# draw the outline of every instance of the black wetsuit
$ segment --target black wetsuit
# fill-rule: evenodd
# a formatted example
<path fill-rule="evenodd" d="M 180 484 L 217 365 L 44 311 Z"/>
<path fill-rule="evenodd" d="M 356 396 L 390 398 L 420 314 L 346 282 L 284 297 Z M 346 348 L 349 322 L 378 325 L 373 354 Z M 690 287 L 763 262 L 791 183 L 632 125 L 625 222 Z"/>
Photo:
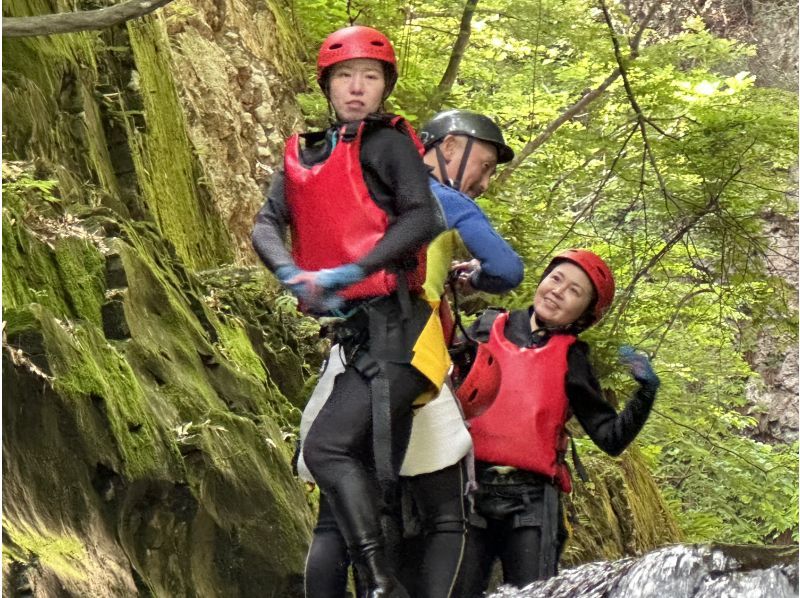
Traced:
<path fill-rule="evenodd" d="M 517 470 L 506 473 L 498 472 L 491 463 L 477 462 L 476 468 L 479 490 L 475 497 L 476 511 L 471 517 L 462 577 L 458 595 L 467 598 L 482 596 L 487 587 L 493 562 L 499 558 L 503 568 L 504 583 L 520 587 L 555 574 L 561 549 L 566 538 L 558 491 L 549 479 L 532 472 Z M 611 455 L 619 455 L 637 435 L 648 418 L 655 396 L 655 389 L 641 384 L 620 414 L 603 398 L 600 386 L 590 366 L 588 344 L 579 340 L 570 346 L 565 384 L 570 409 L 594 443 Z M 533 332 L 530 325 L 532 312 L 530 308 L 511 312 L 504 331 L 507 339 L 520 347 L 543 346 L 551 337 L 550 333 Z M 497 312 L 488 313 L 473 324 L 472 332 L 480 341 L 485 341 Z M 543 532 L 551 541 L 542 542 Z"/>
<path fill-rule="evenodd" d="M 414 344 L 427 324 L 432 310 L 425 300 L 414 294 L 406 301 L 396 292 L 383 298 L 350 302 L 345 309 L 359 309 L 334 331 L 348 355 L 346 371 L 337 377 L 331 395 L 310 429 L 303 448 L 305 462 L 329 502 L 340 531 L 352 554 L 372 571 L 384 572 L 383 543 L 379 518 L 382 488 L 379 484 L 373 442 L 373 420 L 373 399 L 374 381 L 380 377 L 386 423 L 386 435 L 392 439 L 388 448 L 392 476 L 396 476 L 403 458 L 411 427 L 411 406 L 416 397 L 431 386 L 431 382 L 411 364 Z M 409 137 L 378 120 L 369 124 L 363 135 L 360 158 L 364 179 L 373 201 L 388 214 L 389 226 L 383 237 L 371 251 L 357 262 L 367 274 L 396 265 L 416 254 L 420 247 L 444 230 L 445 224 L 441 210 L 429 187 L 427 171 Z M 252 238 L 254 247 L 262 261 L 271 270 L 294 263 L 285 243 L 291 217 L 284 195 L 283 173 L 274 178 L 264 205 L 257 216 Z M 335 127 L 307 139 L 307 146 L 301 150 L 301 160 L 307 166 L 324 161 L 332 152 Z M 326 585 L 313 583 L 308 588 Z"/>

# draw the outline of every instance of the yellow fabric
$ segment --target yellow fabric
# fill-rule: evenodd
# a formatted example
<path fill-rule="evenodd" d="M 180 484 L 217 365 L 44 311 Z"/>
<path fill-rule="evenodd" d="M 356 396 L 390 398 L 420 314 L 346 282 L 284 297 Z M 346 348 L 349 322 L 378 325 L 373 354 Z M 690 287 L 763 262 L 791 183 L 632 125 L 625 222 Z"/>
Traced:
<path fill-rule="evenodd" d="M 426 279 L 423 285 L 423 295 L 433 308 L 430 318 L 415 344 L 412 365 L 432 382 L 437 390 L 441 388 L 451 364 L 438 311 L 451 263 L 455 255 L 466 250 L 457 231 L 451 228 L 437 236 L 429 245 L 426 257 Z M 423 393 L 413 404 L 418 405 L 425 404 L 434 398 L 436 394 Z"/>
<path fill-rule="evenodd" d="M 432 303 L 438 303 L 444 291 L 444 286 L 448 275 L 451 262 L 460 242 L 460 238 L 457 232 L 452 229 L 442 233 L 433 240 L 428 247 L 426 259 L 426 278 L 423 288 L 426 299 Z"/>
<path fill-rule="evenodd" d="M 422 393 L 417 397 L 412 405 L 413 408 L 418 408 L 425 405 L 429 403 L 438 396 L 438 391 L 432 389 Z"/>
<path fill-rule="evenodd" d="M 421 333 L 417 339 L 413 348 L 414 355 L 410 364 L 428 378 L 437 390 L 441 387 L 451 364 L 446 345 L 442 326 L 437 309 L 432 309 L 429 319 Z"/>

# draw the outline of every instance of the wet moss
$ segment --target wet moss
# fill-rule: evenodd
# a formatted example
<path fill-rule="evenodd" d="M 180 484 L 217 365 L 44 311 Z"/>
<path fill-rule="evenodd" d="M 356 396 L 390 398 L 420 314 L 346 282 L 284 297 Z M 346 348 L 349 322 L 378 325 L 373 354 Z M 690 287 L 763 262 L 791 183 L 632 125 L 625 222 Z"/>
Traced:
<path fill-rule="evenodd" d="M 62 317 L 67 317 L 73 313 L 68 292 L 62 287 L 61 278 L 53 249 L 38 240 L 23 226 L 20 215 L 4 208 L 2 232 L 3 246 L 2 296 L 4 308 L 17 307 L 36 302 L 47 306 Z"/>
<path fill-rule="evenodd" d="M 65 291 L 69 300 L 73 317 L 84 319 L 98 326 L 102 326 L 101 307 L 104 301 L 104 271 L 105 261 L 103 257 L 94 245 L 85 239 L 67 237 L 56 241 L 54 247 L 54 257 L 61 279 L 61 286 Z"/>
<path fill-rule="evenodd" d="M 301 595 L 300 578 L 313 519 L 300 484 L 292 477 L 290 432 L 300 415 L 269 376 L 262 353 L 289 354 L 283 362 L 302 372 L 308 348 L 283 315 L 272 309 L 251 322 L 243 313 L 222 314 L 206 305 L 206 292 L 191 270 L 227 263 L 232 254 L 225 226 L 216 213 L 186 133 L 185 114 L 172 80 L 169 43 L 160 17 L 152 16 L 111 31 L 8 40 L 3 44 L 4 156 L 36 162 L 37 172 L 11 190 L 4 183 L 3 236 L 3 317 L 10 347 L 4 351 L 4 482 L 3 487 L 4 571 L 28 580 L 35 595 L 199 595 L 261 595 L 266 587 L 281 595 Z M 72 9 L 60 0 L 8 0 L 3 14 L 18 16 Z M 265 40 L 275 45 L 276 65 L 302 80 L 298 65 L 284 64 L 280 39 L 294 37 L 279 7 L 270 6 L 279 25 L 278 42 L 265 27 Z M 112 340 L 104 335 L 102 307 L 112 300 L 121 325 Z M 144 220 L 135 223 L 117 216 L 135 214 Z M 111 40 L 132 46 L 121 52 Z"/>
<path fill-rule="evenodd" d="M 100 308 L 104 300 L 104 258 L 85 233 L 79 233 L 70 228 L 71 216 L 44 215 L 41 205 L 53 201 L 54 195 L 44 182 L 25 179 L 2 185 L 9 205 L 3 207 L 3 305 L 10 307 L 38 303 L 46 306 L 59 316 L 85 319 L 97 325 L 101 324 Z M 25 210 L 29 211 L 38 207 L 38 214 L 32 224 L 35 230 L 25 224 Z"/>
<path fill-rule="evenodd" d="M 44 334 L 45 346 L 54 377 L 53 385 L 57 392 L 73 401 L 78 412 L 96 409 L 102 413 L 115 444 L 124 473 L 130 480 L 140 477 L 161 477 L 179 474 L 182 465 L 175 443 L 166 434 L 155 413 L 149 407 L 145 396 L 124 356 L 108 344 L 98 328 L 90 324 L 59 322 L 43 309 L 35 308 Z M 82 435 L 90 438 L 93 431 L 90 427 L 82 431 Z M 79 425 L 90 420 L 78 417 Z"/>
<path fill-rule="evenodd" d="M 251 552 L 267 554 L 276 546 L 282 547 L 272 567 L 290 569 L 292 564 L 305 559 L 307 525 L 312 523 L 311 519 L 284 518 L 280 514 L 296 510 L 298 505 L 304 505 L 303 491 L 293 476 L 288 464 L 291 457 L 290 446 L 282 440 L 281 432 L 274 423 L 265 421 L 258 425 L 244 418 L 237 418 L 229 414 L 222 414 L 221 422 L 226 428 L 238 431 L 238 435 L 249 440 L 244 444 L 214 438 L 214 444 L 221 450 L 215 462 L 215 468 L 207 472 L 202 485 L 204 494 L 209 497 L 233 491 L 237 496 L 236 502 L 215 500 L 216 505 L 236 505 L 234 511 L 218 511 L 217 515 L 237 529 L 239 536 Z M 271 527 L 269 544 L 265 545 L 260 527 L 254 523 L 254 519 L 265 516 L 277 523 Z M 265 497 L 262 490 L 264 482 L 272 491 Z M 235 475 L 236 471 L 252 472 L 248 476 Z M 209 433 L 204 440 L 213 441 Z M 242 446 L 249 448 L 243 451 Z"/>
<path fill-rule="evenodd" d="M 643 553 L 659 546 L 681 541 L 681 534 L 676 522 L 659 491 L 639 451 L 633 445 L 619 458 L 600 456 L 597 452 L 581 456 L 590 477 L 589 483 L 575 480 L 573 492 L 565 501 L 566 511 L 570 518 L 571 537 L 566 546 L 563 559 L 564 566 L 571 566 L 599 559 L 612 560 Z"/>
<path fill-rule="evenodd" d="M 65 201 L 76 203 L 98 201 L 89 190 L 95 186 L 103 196 L 118 195 L 118 185 L 108 159 L 107 146 L 100 115 L 95 100 L 98 72 L 97 53 L 100 45 L 98 32 L 77 33 L 30 38 L 6 39 L 3 45 L 4 123 L 4 156 L 16 159 L 30 159 L 34 157 L 45 162 L 57 178 Z M 20 16 L 53 13 L 52 3 L 45 0 L 10 0 L 3 5 L 4 14 Z"/>
<path fill-rule="evenodd" d="M 163 233 L 175 246 L 177 252 L 188 265 L 195 268 L 208 268 L 231 260 L 231 241 L 197 181 L 202 173 L 192 152 L 186 128 L 185 118 L 170 70 L 169 59 L 169 43 L 162 23 L 155 16 L 128 22 L 128 30 L 136 66 L 146 125 L 143 132 L 130 126 L 128 131 L 139 183 L 148 206 Z"/>
<path fill-rule="evenodd" d="M 81 562 L 86 558 L 86 551 L 82 542 L 77 538 L 64 534 L 49 534 L 43 535 L 32 530 L 9 522 L 4 522 L 3 528 L 11 544 L 10 546 L 4 541 L 3 552 L 16 561 L 30 561 L 34 556 L 43 564 L 58 574 L 70 578 L 81 580 L 85 579 L 85 574 L 81 567 Z"/>

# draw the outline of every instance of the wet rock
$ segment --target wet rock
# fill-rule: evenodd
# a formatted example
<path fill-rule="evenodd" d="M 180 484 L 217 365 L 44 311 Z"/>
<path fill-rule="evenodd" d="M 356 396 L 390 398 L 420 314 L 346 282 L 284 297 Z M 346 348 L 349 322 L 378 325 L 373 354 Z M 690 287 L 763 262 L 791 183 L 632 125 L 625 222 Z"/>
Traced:
<path fill-rule="evenodd" d="M 106 256 L 105 267 L 105 285 L 107 289 L 111 289 L 124 288 L 128 286 L 127 278 L 119 253 L 112 253 Z"/>
<path fill-rule="evenodd" d="M 658 549 L 637 558 L 628 558 L 610 562 L 595 562 L 562 571 L 559 575 L 546 581 L 534 583 L 522 589 L 502 587 L 492 594 L 492 598 L 639 598 L 792 598 L 798 597 L 798 553 L 796 548 L 789 549 L 755 546 L 698 545 L 677 545 Z"/>
<path fill-rule="evenodd" d="M 103 304 L 101 308 L 101 313 L 104 335 L 111 340 L 124 340 L 130 338 L 131 333 L 125 316 L 123 299 L 117 297 L 110 300 Z"/>

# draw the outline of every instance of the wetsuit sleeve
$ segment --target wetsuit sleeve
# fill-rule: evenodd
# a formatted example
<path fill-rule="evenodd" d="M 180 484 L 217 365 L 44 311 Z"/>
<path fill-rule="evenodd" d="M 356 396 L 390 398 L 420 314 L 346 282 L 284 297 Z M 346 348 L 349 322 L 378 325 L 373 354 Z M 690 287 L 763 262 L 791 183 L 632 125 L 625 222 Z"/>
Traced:
<path fill-rule="evenodd" d="M 369 274 L 386 267 L 402 258 L 412 255 L 425 244 L 445 230 L 445 222 L 441 207 L 429 187 L 427 170 L 410 138 L 395 129 L 381 127 L 365 133 L 361 153 L 362 164 L 367 182 L 383 188 L 379 190 L 370 187 L 370 191 L 379 204 L 382 195 L 387 194 L 390 205 L 386 206 L 391 223 L 384 236 L 368 254 L 357 263 Z"/>
<path fill-rule="evenodd" d="M 295 265 L 291 255 L 286 246 L 286 233 L 290 220 L 289 211 L 285 201 L 284 190 L 284 174 L 280 170 L 273 178 L 264 204 L 256 216 L 255 223 L 251 238 L 254 249 L 263 263 L 273 272 L 279 267 L 285 265 Z"/>
<path fill-rule="evenodd" d="M 573 412 L 583 428 L 598 447 L 613 456 L 619 455 L 639 433 L 649 416 L 655 396 L 655 391 L 645 386 L 640 386 L 619 414 L 603 397 L 600 386 L 593 372 L 588 357 L 589 349 L 585 342 L 578 341 L 570 347 L 568 355 L 568 371 L 566 377 L 566 392 Z"/>
<path fill-rule="evenodd" d="M 469 281 L 476 289 L 492 293 L 499 293 L 511 290 L 521 283 L 523 276 L 523 265 L 521 259 L 511 247 L 494 229 L 483 211 L 471 199 L 460 193 L 437 184 L 434 188 L 443 208 L 448 228 L 455 228 L 470 254 L 480 262 L 481 270 Z"/>

